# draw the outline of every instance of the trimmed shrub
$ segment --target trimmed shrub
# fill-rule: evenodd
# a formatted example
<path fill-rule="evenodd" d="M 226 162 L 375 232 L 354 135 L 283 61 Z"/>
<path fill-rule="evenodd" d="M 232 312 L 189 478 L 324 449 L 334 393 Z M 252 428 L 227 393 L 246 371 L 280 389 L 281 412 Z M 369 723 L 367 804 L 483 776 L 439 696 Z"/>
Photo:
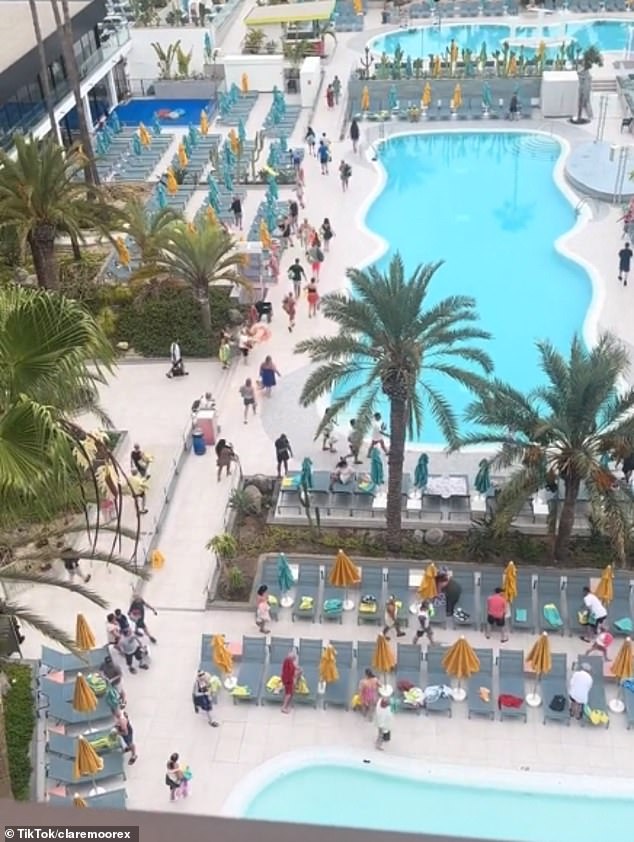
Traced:
<path fill-rule="evenodd" d="M 25 801 L 30 799 L 32 766 L 31 759 L 31 743 L 35 726 L 35 701 L 33 695 L 31 667 L 14 664 L 7 664 L 2 668 L 11 685 L 9 690 L 3 701 L 8 760 L 13 795 L 16 800 Z"/>

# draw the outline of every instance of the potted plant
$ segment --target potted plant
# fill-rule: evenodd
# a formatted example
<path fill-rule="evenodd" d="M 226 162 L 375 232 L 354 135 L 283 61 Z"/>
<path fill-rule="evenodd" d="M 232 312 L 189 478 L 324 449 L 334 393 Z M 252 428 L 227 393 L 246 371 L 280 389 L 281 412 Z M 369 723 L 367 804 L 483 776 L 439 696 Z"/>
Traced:
<path fill-rule="evenodd" d="M 263 46 L 266 37 L 264 31 L 256 28 L 248 28 L 243 43 L 243 52 L 247 54 L 259 54 Z"/>
<path fill-rule="evenodd" d="M 274 40 L 268 40 L 265 45 L 265 50 L 267 54 L 272 55 L 276 53 L 278 48 L 278 43 Z"/>

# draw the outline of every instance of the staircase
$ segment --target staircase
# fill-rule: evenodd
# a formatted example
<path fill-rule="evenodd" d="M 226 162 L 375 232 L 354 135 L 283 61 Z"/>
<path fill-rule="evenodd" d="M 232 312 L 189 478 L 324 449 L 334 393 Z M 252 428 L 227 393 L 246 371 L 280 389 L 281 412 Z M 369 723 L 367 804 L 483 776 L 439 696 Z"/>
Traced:
<path fill-rule="evenodd" d="M 519 135 L 514 141 L 515 147 L 520 154 L 536 159 L 555 161 L 559 157 L 561 150 L 559 143 L 552 138 L 542 134 L 533 133 L 525 135 Z"/>
<path fill-rule="evenodd" d="M 617 84 L 615 78 L 593 78 L 591 88 L 592 92 L 609 93 L 617 93 Z"/>

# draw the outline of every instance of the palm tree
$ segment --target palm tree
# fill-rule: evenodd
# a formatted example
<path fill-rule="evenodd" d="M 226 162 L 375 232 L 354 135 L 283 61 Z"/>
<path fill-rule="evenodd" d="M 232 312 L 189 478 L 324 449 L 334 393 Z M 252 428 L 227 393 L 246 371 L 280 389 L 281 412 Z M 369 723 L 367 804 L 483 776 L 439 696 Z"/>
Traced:
<path fill-rule="evenodd" d="M 167 244 L 174 227 L 174 223 L 183 219 L 177 212 L 169 208 L 160 209 L 153 213 L 149 212 L 143 201 L 137 198 L 132 198 L 115 216 L 111 223 L 114 230 L 120 228 L 126 232 L 138 246 L 142 264 L 149 264 L 156 260 L 161 251 Z"/>
<path fill-rule="evenodd" d="M 607 334 L 602 336 L 595 347 L 589 352 L 579 337 L 574 336 L 568 356 L 564 356 L 548 342 L 537 342 L 541 368 L 546 376 L 546 385 L 524 395 L 510 384 L 494 380 L 467 410 L 466 419 L 485 428 L 461 437 L 454 446 L 477 444 L 500 445 L 494 464 L 500 467 L 518 466 L 499 496 L 498 515 L 500 528 L 505 528 L 529 495 L 548 484 L 563 482 L 564 496 L 556 531 L 555 558 L 562 562 L 568 558 L 577 502 L 582 482 L 588 491 L 595 522 L 609 534 L 622 558 L 631 514 L 631 493 L 620 486 L 606 464 L 611 455 L 621 458 L 634 450 L 634 389 L 621 389 L 621 383 L 629 368 L 628 351 L 613 337 Z"/>
<path fill-rule="evenodd" d="M 405 278 L 402 258 L 396 253 L 384 274 L 374 267 L 363 271 L 349 268 L 350 295 L 328 294 L 322 299 L 321 312 L 338 326 L 338 332 L 332 336 L 303 340 L 297 345 L 296 352 L 307 353 L 319 366 L 308 376 L 299 401 L 305 407 L 339 386 L 340 398 L 329 401 L 333 415 L 360 400 L 358 415 L 360 427 L 367 426 L 371 412 L 381 392 L 387 396 L 390 406 L 390 442 L 387 505 L 387 538 L 389 549 L 398 550 L 401 544 L 401 496 L 406 434 L 413 436 L 421 431 L 426 410 L 436 419 L 447 441 L 452 442 L 456 436 L 457 418 L 440 390 L 429 382 L 425 375 L 434 372 L 472 389 L 480 387 L 481 379 L 475 370 L 492 371 L 491 361 L 483 350 L 472 344 L 473 340 L 487 339 L 489 335 L 474 324 L 478 318 L 473 299 L 462 296 L 449 297 L 425 310 L 424 306 L 431 281 L 440 263 L 418 266 L 410 278 Z M 461 367 L 464 361 L 470 368 Z"/>
<path fill-rule="evenodd" d="M 233 237 L 223 229 L 209 222 L 203 222 L 197 229 L 190 224 L 177 224 L 172 227 L 166 243 L 150 264 L 140 269 L 134 276 L 142 279 L 162 275 L 186 284 L 190 287 L 200 306 L 202 327 L 207 333 L 211 328 L 211 315 L 209 301 L 209 288 L 211 284 L 223 281 L 248 287 L 247 282 L 239 271 L 244 257 L 236 251 Z"/>
<path fill-rule="evenodd" d="M 55 240 L 59 230 L 63 230 L 78 240 L 83 239 L 82 225 L 99 223 L 100 202 L 87 200 L 85 181 L 76 180 L 84 165 L 85 157 L 77 147 L 67 152 L 50 136 L 39 142 L 16 135 L 13 157 L 0 150 L 0 228 L 14 228 L 30 249 L 38 282 L 41 287 L 54 288 L 58 285 L 58 269 L 55 251 Z"/>

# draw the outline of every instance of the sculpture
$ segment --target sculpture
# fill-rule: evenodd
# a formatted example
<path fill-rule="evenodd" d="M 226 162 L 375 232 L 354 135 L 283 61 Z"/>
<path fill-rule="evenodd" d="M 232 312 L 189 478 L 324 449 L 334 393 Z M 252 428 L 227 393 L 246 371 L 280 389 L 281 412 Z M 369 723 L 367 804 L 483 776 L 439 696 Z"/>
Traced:
<path fill-rule="evenodd" d="M 571 122 L 580 123 L 589 122 L 593 117 L 591 102 L 592 77 L 590 71 L 594 65 L 603 66 L 603 58 L 597 47 L 591 46 L 584 51 L 582 58 L 582 65 L 581 69 L 577 71 L 579 81 L 577 117 Z"/>

